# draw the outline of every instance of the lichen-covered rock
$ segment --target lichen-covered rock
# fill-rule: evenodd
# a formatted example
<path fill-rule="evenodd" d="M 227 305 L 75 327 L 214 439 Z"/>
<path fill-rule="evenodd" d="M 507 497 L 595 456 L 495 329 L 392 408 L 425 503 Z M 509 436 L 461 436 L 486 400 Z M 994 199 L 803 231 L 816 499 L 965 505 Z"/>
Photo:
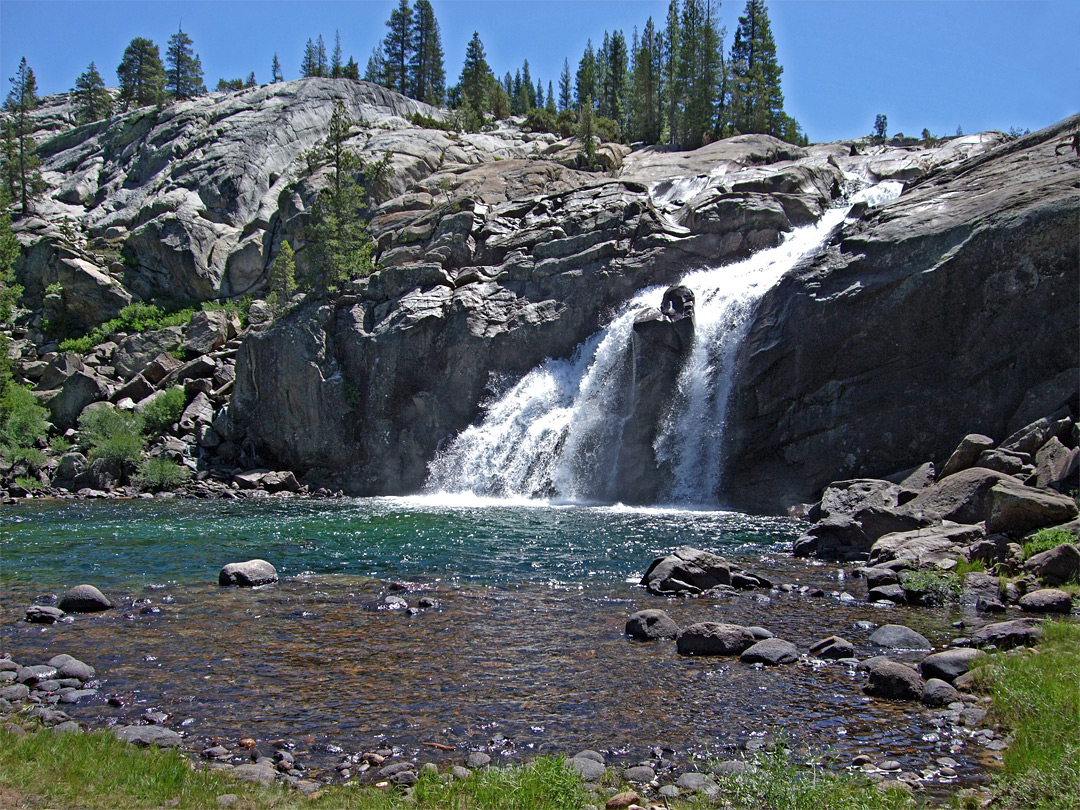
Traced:
<path fill-rule="evenodd" d="M 263 559 L 254 559 L 244 562 L 226 564 L 219 573 L 219 586 L 231 586 L 252 587 L 272 583 L 278 581 L 278 575 L 273 565 Z"/>

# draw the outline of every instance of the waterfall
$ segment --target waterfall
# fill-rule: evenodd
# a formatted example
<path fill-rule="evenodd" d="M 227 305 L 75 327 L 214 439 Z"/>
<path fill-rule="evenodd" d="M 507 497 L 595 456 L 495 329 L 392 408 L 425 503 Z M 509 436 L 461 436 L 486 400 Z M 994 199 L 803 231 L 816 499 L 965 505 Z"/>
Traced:
<path fill-rule="evenodd" d="M 633 404 L 634 367 L 632 345 L 634 319 L 643 309 L 659 307 L 665 288 L 651 286 L 627 301 L 608 325 L 584 342 L 570 359 L 548 359 L 505 392 L 483 404 L 484 418 L 455 437 L 431 464 L 426 490 L 442 492 L 469 492 L 483 496 L 541 498 L 575 502 L 618 501 L 617 464 L 625 424 Z M 661 420 L 653 450 L 669 481 L 663 499 L 676 504 L 713 504 L 722 485 L 725 420 L 734 380 L 734 363 L 738 348 L 751 323 L 759 299 L 805 256 L 819 247 L 856 201 L 878 204 L 899 196 L 902 184 L 889 181 L 859 192 L 843 207 L 830 210 L 816 224 L 791 231 L 781 244 L 736 263 L 688 273 L 679 283 L 696 294 L 694 339 L 667 412 L 656 416 Z"/>

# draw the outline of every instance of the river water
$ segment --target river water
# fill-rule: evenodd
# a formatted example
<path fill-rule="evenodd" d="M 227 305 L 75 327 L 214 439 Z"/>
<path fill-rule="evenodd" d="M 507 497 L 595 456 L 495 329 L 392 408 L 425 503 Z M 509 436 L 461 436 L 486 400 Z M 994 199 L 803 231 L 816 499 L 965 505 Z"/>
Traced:
<path fill-rule="evenodd" d="M 0 644 L 19 661 L 35 664 L 64 651 L 98 668 L 102 696 L 79 705 L 75 716 L 93 722 L 129 722 L 148 710 L 163 711 L 196 749 L 213 738 L 294 741 L 313 758 L 337 745 L 348 753 L 393 745 L 433 760 L 482 749 L 509 759 L 594 747 L 627 764 L 647 758 L 654 747 L 668 747 L 679 762 L 699 754 L 729 757 L 764 734 L 784 733 L 789 742 L 849 763 L 858 753 L 899 760 L 907 771 L 934 767 L 936 757 L 953 756 L 963 778 L 979 774 L 978 752 L 964 730 L 941 727 L 939 715 L 916 705 L 867 699 L 861 692 L 862 676 L 843 664 L 812 661 L 767 670 L 727 658 L 680 658 L 673 642 L 635 643 L 622 634 L 625 619 L 639 608 L 665 608 L 681 626 L 705 619 L 764 626 L 802 649 L 833 632 L 852 640 L 861 658 L 880 652 L 869 645 L 870 623 L 908 623 L 941 648 L 956 634 L 949 610 L 869 606 L 863 584 L 848 580 L 841 569 L 791 558 L 787 551 L 799 530 L 796 521 L 722 512 L 551 505 L 541 502 L 494 503 L 462 497 L 340 500 L 28 502 L 0 512 Z M 709 549 L 794 589 L 744 592 L 721 598 L 669 600 L 649 595 L 636 584 L 650 560 L 683 544 Z M 20 621 L 26 606 L 83 581 L 98 585 L 119 608 L 45 628 Z M 279 584 L 252 590 L 217 587 L 220 565 L 256 557 L 270 560 L 283 578 Z M 413 608 L 426 596 L 439 604 L 413 614 L 387 605 L 386 596 L 402 597 Z M 116 710 L 103 699 L 118 694 L 126 705 Z M 799 592 L 802 587 L 821 587 L 824 597 Z M 438 753 L 431 742 L 455 748 Z"/>

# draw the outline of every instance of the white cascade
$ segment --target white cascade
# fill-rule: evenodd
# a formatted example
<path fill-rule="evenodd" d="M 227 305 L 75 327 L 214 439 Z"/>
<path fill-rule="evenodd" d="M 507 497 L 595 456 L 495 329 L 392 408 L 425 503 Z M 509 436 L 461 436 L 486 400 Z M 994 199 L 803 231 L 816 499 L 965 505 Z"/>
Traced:
<path fill-rule="evenodd" d="M 610 324 L 579 346 L 572 359 L 548 359 L 505 392 L 484 404 L 484 418 L 455 437 L 431 464 L 427 491 L 576 502 L 617 501 L 615 485 L 622 428 L 633 401 L 632 335 L 635 316 L 644 308 L 659 307 L 665 287 L 650 287 L 626 301 Z M 898 196 L 903 184 L 888 182 L 865 189 L 849 199 L 844 207 L 830 210 L 816 224 L 793 230 L 782 243 L 734 264 L 690 272 L 679 283 L 695 292 L 695 334 L 692 349 L 681 371 L 672 406 L 663 420 L 654 449 L 658 462 L 666 468 L 671 482 L 666 499 L 674 504 L 713 504 L 722 485 L 725 416 L 734 381 L 734 359 L 761 297 L 807 254 L 818 248 L 855 202 L 882 203 Z"/>

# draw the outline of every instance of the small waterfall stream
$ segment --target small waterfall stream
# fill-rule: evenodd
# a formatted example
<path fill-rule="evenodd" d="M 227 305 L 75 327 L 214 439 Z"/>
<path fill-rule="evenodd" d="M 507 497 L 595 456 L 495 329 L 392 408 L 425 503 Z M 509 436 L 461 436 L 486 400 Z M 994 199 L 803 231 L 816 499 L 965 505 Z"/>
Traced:
<path fill-rule="evenodd" d="M 624 427 L 634 403 L 633 324 L 641 310 L 660 307 L 665 287 L 650 287 L 626 302 L 608 325 L 579 346 L 572 358 L 547 360 L 498 397 L 484 405 L 484 418 L 455 437 L 431 464 L 426 490 L 436 492 L 466 492 L 490 497 L 539 498 L 573 502 L 608 502 L 618 500 L 618 463 Z M 687 505 L 714 504 L 722 486 L 724 435 L 727 408 L 734 381 L 735 358 L 761 297 L 806 255 L 819 247 L 855 202 L 882 203 L 898 197 L 903 184 L 887 182 L 865 189 L 824 215 L 818 223 L 792 231 L 779 246 L 763 250 L 745 260 L 717 268 L 691 271 L 678 283 L 693 290 L 696 298 L 694 339 L 666 413 L 655 415 L 660 422 L 653 449 L 669 480 L 661 501 Z"/>

